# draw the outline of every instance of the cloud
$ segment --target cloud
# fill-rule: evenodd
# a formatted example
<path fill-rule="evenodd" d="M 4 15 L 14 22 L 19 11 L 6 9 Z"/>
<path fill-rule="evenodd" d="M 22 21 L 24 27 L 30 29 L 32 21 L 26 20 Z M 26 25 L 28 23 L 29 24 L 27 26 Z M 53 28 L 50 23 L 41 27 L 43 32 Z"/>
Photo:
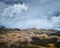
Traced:
<path fill-rule="evenodd" d="M 6 4 L 19 4 L 17 3 L 23 4 L 24 0 L 0 0 L 0 2 L 4 2 Z"/>
<path fill-rule="evenodd" d="M 14 23 L 16 23 L 14 22 L 18 23 L 15 21 L 20 19 L 20 15 L 23 11 L 27 10 L 27 6 L 24 4 L 20 5 L 22 4 L 17 4 L 9 6 L 8 7 L 4 9 L 5 10 L 1 13 L 0 20 L 0 24 L 8 27 L 9 26 L 13 26 Z"/>
<path fill-rule="evenodd" d="M 51 29 L 60 29 L 60 22 L 59 24 L 60 20 L 60 8 L 59 3 L 60 5 L 60 0 L 37 0 L 39 1 L 35 0 L 34 0 L 30 2 L 28 2 L 28 0 L 25 1 L 29 3 L 23 4 L 25 3 L 21 4 L 17 4 L 11 5 L 4 9 L 4 10 L 1 15 L 0 24 L 3 25 L 8 28 L 18 28 L 22 29 L 29 28 L 38 28 Z"/>
<path fill-rule="evenodd" d="M 55 16 L 51 18 L 51 22 L 52 24 L 54 29 L 59 29 L 60 31 L 60 16 L 56 17 Z"/>

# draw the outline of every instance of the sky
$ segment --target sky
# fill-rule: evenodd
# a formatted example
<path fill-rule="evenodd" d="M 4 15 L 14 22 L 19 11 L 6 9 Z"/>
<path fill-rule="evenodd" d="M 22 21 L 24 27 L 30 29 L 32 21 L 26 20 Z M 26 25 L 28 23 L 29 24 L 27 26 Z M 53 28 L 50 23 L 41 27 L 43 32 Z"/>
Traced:
<path fill-rule="evenodd" d="M 46 29 L 53 29 L 60 30 L 60 0 L 0 0 L 0 26 L 5 26 L 7 28 L 18 28 L 22 29 L 33 28 Z"/>

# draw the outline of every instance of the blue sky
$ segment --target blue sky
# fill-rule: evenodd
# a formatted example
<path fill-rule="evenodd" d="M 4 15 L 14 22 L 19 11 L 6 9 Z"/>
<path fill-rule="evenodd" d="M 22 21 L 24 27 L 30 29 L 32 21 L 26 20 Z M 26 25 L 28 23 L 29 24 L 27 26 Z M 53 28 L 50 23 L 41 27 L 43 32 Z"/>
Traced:
<path fill-rule="evenodd" d="M 38 28 L 51 29 L 60 29 L 60 22 L 59 24 L 60 20 L 60 0 L 4 0 L 2 1 L 0 0 L 0 27 L 2 25 L 8 28 L 18 28 L 22 29 L 29 28 Z M 9 3 L 6 3 L 7 2 Z M 19 3 L 16 3 L 17 2 Z"/>

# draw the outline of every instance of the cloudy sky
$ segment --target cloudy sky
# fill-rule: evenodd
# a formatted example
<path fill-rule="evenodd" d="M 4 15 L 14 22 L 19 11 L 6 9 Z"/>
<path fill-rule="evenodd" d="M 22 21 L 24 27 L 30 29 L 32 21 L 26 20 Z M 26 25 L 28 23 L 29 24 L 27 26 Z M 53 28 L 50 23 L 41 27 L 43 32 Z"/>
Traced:
<path fill-rule="evenodd" d="M 31 28 L 35 28 L 48 29 L 56 29 L 60 30 L 60 0 L 0 0 L 0 26 L 4 26 L 8 28 L 18 28 L 22 29 Z"/>

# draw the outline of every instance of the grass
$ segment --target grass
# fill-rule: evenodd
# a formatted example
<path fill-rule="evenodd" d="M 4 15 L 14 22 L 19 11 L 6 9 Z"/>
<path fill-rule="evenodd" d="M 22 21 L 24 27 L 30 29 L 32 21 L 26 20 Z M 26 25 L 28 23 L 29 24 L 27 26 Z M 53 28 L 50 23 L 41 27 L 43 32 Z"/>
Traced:
<path fill-rule="evenodd" d="M 52 35 L 49 36 L 45 34 L 42 34 L 42 35 L 41 34 L 34 34 L 34 35 L 31 34 L 27 34 L 26 32 L 23 31 L 23 32 L 22 31 L 11 31 L 11 32 L 7 32 L 7 33 L 2 34 L 0 33 L 0 37 L 2 37 L 2 38 L 0 38 L 0 42 L 6 42 L 7 44 L 11 44 L 10 48 L 57 48 L 56 43 L 57 41 L 60 41 L 60 37 L 59 36 L 51 36 Z M 15 42 L 20 42 L 21 41 L 20 39 L 21 39 L 21 37 L 31 37 L 32 41 L 29 44 L 28 43 L 24 44 L 24 43 L 21 44 L 21 43 L 19 44 L 19 46 L 14 45 L 15 44 Z M 8 46 L 4 46 L 4 45 L 2 46 L 0 45 L 0 48 L 9 48 Z M 55 40 L 55 38 L 58 38 L 59 40 Z M 34 38 L 35 35 L 35 38 Z M 31 37 L 31 36 L 33 36 Z M 32 38 L 33 37 L 33 38 Z M 24 39 L 24 38 L 23 38 Z M 25 39 L 26 39 L 26 38 Z M 42 38 L 42 39 L 41 38 Z M 5 44 L 6 45 L 6 44 Z M 13 45 L 12 44 L 13 44 Z"/>

